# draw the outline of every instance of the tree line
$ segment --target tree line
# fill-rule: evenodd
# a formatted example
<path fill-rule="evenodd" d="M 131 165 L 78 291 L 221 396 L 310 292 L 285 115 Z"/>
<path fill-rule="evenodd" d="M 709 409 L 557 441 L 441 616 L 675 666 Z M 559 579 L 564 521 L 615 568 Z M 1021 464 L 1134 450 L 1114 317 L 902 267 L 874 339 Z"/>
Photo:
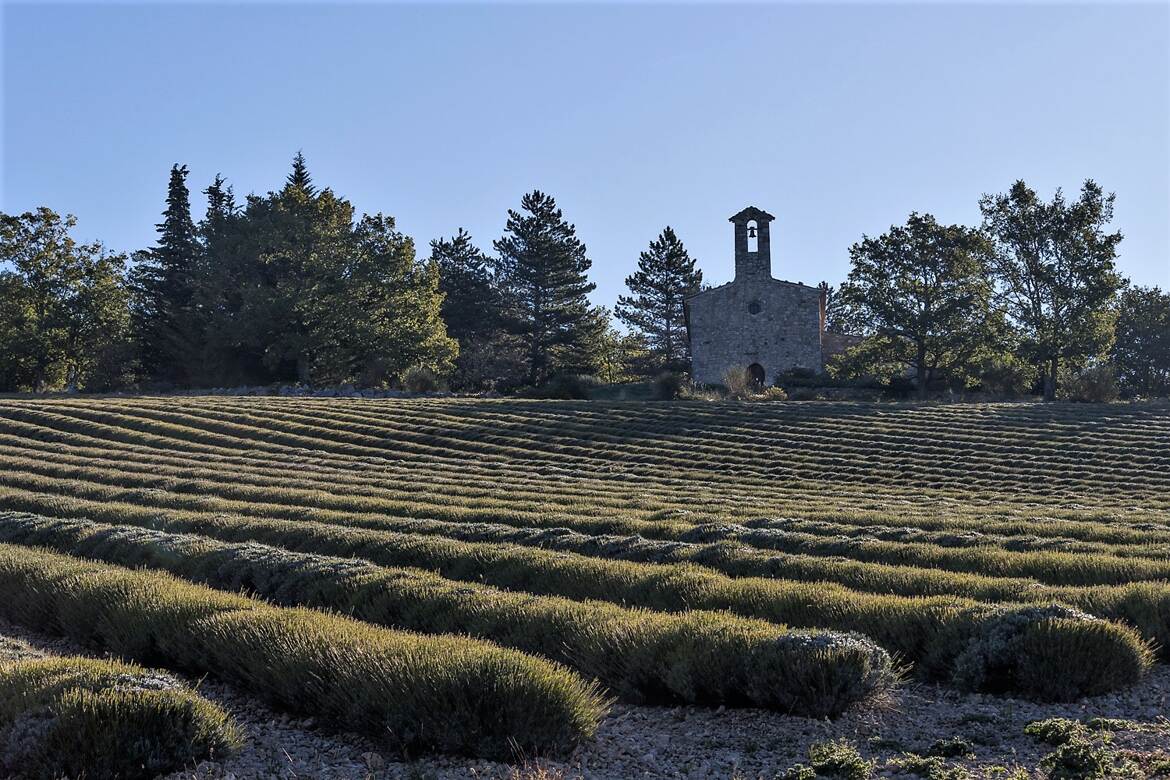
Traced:
<path fill-rule="evenodd" d="M 0 391 L 169 389 L 297 383 L 509 391 L 544 385 L 556 376 L 591 375 L 610 383 L 690 371 L 684 301 L 703 287 L 702 273 L 675 232 L 667 226 L 642 254 L 613 310 L 590 304 L 589 251 L 550 195 L 530 191 L 507 215 L 503 233 L 485 253 L 465 230 L 431 241 L 427 257 L 383 214 L 359 214 L 347 200 L 315 184 L 299 152 L 281 189 L 238 201 L 222 175 L 202 190 L 207 204 L 198 222 L 193 218 L 186 166 L 173 165 L 155 246 L 125 255 L 71 238 L 76 221 L 45 208 L 0 219 Z M 910 378 L 921 394 L 945 387 L 981 387 L 997 392 L 1026 392 L 1041 385 L 1050 398 L 1067 372 L 1106 367 L 1131 394 L 1170 394 L 1170 297 L 1156 288 L 1129 287 L 1114 266 L 1120 234 L 1106 232 L 1115 200 L 1090 181 L 1071 204 L 1059 193 L 1046 203 L 1020 181 L 1007 194 L 983 198 L 981 227 L 942 226 L 930 215 L 912 214 L 906 224 L 850 247 L 851 272 L 840 288 L 829 288 L 829 327 L 859 337 L 827 367 L 835 382 L 866 377 L 893 384 Z"/>
<path fill-rule="evenodd" d="M 981 226 L 941 225 L 932 215 L 912 213 L 904 225 L 897 225 L 878 237 L 865 237 L 850 248 L 851 269 L 846 281 L 831 296 L 830 328 L 866 336 L 833 362 L 832 369 L 841 376 L 910 377 L 919 397 L 941 388 L 981 387 L 994 393 L 1014 395 L 1040 391 L 1051 401 L 1064 381 L 1117 382 L 1127 394 L 1149 396 L 1170 395 L 1170 296 L 1157 288 L 1132 287 L 1118 272 L 1115 263 L 1122 233 L 1108 230 L 1116 198 L 1088 179 L 1075 200 L 1068 200 L 1059 189 L 1049 202 L 1019 180 L 1005 194 L 987 195 L 980 199 Z"/>

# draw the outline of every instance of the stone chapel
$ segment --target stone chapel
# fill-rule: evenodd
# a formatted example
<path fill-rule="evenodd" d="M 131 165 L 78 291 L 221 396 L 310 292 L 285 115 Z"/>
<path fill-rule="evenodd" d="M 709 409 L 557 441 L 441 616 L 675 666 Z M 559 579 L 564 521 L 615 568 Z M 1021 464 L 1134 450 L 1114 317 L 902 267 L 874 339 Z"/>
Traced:
<path fill-rule="evenodd" d="M 821 288 L 772 278 L 769 229 L 774 216 L 753 206 L 744 209 L 730 218 L 734 226 L 734 252 L 735 274 L 733 281 L 695 294 L 684 302 L 692 357 L 692 375 L 695 382 L 701 384 L 722 384 L 726 372 L 733 368 L 746 368 L 759 386 L 772 385 L 779 374 L 795 368 L 803 368 L 818 372 L 822 370 L 822 335 L 824 331 L 825 303 Z"/>

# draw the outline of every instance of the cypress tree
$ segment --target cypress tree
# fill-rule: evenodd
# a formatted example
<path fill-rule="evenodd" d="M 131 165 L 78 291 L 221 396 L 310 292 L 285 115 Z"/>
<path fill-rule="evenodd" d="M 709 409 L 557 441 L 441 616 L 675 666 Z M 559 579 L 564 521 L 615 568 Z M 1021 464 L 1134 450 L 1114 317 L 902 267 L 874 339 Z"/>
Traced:
<path fill-rule="evenodd" d="M 620 296 L 614 313 L 620 321 L 643 336 L 649 349 L 652 365 L 648 367 L 655 370 L 690 371 L 690 351 L 686 328 L 684 298 L 699 291 L 702 283 L 702 274 L 671 227 L 667 226 L 647 250 L 640 253 L 637 271 L 625 280 L 631 294 Z"/>
<path fill-rule="evenodd" d="M 498 274 L 511 301 L 510 326 L 524 341 L 527 381 L 532 385 L 540 384 L 559 371 L 581 369 L 580 360 L 591 351 L 589 342 L 596 334 L 597 317 L 592 317 L 587 294 L 597 287 L 586 278 L 591 265 L 585 246 L 577 237 L 574 225 L 565 221 L 553 198 L 537 190 L 522 196 L 521 211 L 509 210 L 505 234 L 493 244 L 500 257 Z"/>
<path fill-rule="evenodd" d="M 185 384 L 189 379 L 192 358 L 201 338 L 201 328 L 193 302 L 196 287 L 200 249 L 190 210 L 190 199 L 186 182 L 188 167 L 175 164 L 171 168 L 163 220 L 155 226 L 159 236 L 156 246 L 142 256 L 133 273 L 136 302 L 134 316 L 139 345 L 141 368 L 147 378 L 168 383 Z"/>

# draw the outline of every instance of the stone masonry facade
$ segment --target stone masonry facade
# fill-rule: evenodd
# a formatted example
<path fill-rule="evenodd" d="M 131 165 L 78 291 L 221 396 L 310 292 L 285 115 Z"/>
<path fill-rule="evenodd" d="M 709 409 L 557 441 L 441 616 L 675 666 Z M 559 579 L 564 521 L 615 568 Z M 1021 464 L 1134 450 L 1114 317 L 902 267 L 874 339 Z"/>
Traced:
<path fill-rule="evenodd" d="M 735 279 L 731 282 L 696 294 L 686 300 L 687 323 L 692 355 L 692 376 L 698 384 L 722 384 L 726 372 L 733 368 L 747 368 L 760 384 L 772 385 L 779 374 L 795 368 L 822 371 L 823 298 L 820 288 L 774 279 L 771 274 L 770 231 L 771 214 L 750 206 L 729 219 L 734 225 L 735 259 Z"/>

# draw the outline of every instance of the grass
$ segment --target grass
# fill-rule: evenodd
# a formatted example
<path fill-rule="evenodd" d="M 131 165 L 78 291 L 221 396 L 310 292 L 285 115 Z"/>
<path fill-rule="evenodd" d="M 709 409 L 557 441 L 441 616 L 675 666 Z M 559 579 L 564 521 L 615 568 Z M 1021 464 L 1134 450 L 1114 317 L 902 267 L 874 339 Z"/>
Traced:
<path fill-rule="evenodd" d="M 228 756 L 242 744 L 241 733 L 226 712 L 169 676 L 124 663 L 79 657 L 51 657 L 0 662 L 0 769 L 30 777 L 116 777 L 131 780 L 151 778 L 204 761 Z"/>

